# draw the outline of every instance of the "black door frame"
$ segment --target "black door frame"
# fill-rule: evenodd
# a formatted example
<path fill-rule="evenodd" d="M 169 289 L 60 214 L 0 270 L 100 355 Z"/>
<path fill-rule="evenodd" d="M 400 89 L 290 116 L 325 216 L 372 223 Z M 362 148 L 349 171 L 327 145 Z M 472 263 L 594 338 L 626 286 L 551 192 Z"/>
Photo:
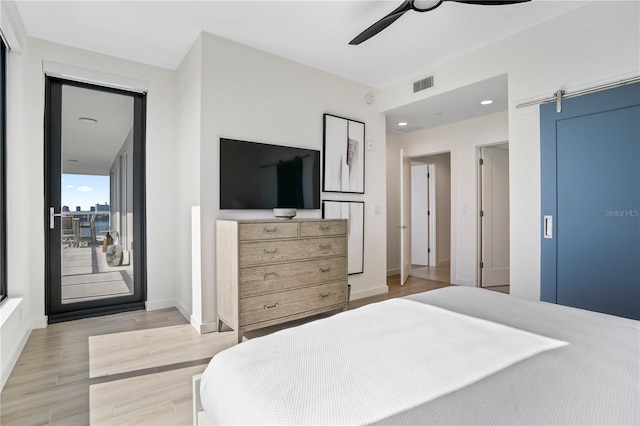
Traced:
<path fill-rule="evenodd" d="M 76 319 L 140 309 L 144 308 L 147 294 L 146 269 L 146 103 L 146 94 L 101 86 L 47 76 L 45 82 L 44 147 L 44 176 L 45 192 L 44 196 L 45 272 L 45 313 L 48 317 L 48 324 Z M 60 180 L 52 177 L 61 175 L 61 161 L 62 145 L 61 141 L 62 89 L 65 85 L 112 93 L 132 97 L 134 105 L 133 136 L 133 220 L 135 249 L 133 251 L 134 275 L 134 291 L 132 295 L 66 304 L 61 304 L 61 286 L 59 281 L 61 276 L 61 261 L 52 261 L 52 256 L 60 253 L 61 241 L 59 226 L 50 229 L 50 214 L 49 207 L 54 205 L 52 200 L 59 200 L 61 196 Z"/>

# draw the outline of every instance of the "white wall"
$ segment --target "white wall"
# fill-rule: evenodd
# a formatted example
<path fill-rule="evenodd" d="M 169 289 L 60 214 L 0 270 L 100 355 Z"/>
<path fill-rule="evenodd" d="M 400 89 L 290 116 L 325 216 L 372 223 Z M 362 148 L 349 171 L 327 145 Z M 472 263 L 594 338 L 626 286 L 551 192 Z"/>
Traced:
<path fill-rule="evenodd" d="M 444 153 L 429 157 L 429 163 L 434 164 L 436 189 L 436 266 L 446 265 L 450 263 L 451 242 L 451 162 L 449 153 Z"/>
<path fill-rule="evenodd" d="M 43 128 L 41 119 L 44 109 L 44 74 L 42 70 L 43 60 L 141 80 L 148 82 L 146 142 L 147 218 L 147 309 L 158 309 L 175 305 L 175 283 L 176 279 L 174 251 L 168 241 L 175 241 L 175 212 L 171 206 L 176 197 L 176 184 L 173 174 L 168 172 L 175 169 L 176 146 L 175 139 L 175 72 L 36 39 L 29 38 L 29 51 L 25 80 L 28 89 L 25 98 L 27 116 L 31 120 L 25 142 L 30 153 L 28 164 L 21 164 L 30 171 L 22 189 L 25 194 L 33 194 L 25 211 L 30 223 L 42 223 L 43 197 L 35 194 L 43 194 L 43 171 L 41 166 L 32 165 L 43 165 Z M 26 236 L 29 245 L 30 271 L 31 316 L 43 326 L 46 321 L 44 314 L 44 234 L 38 227 L 31 227 Z M 41 117 L 37 121 L 32 117 Z M 151 212 L 163 212 L 158 215 Z"/>
<path fill-rule="evenodd" d="M 200 293 L 199 239 L 200 221 L 192 221 L 192 209 L 197 209 L 200 204 L 200 162 L 202 82 L 202 46 L 201 37 L 198 37 L 176 72 L 177 98 L 177 157 L 178 163 L 175 175 L 178 191 L 175 205 L 176 211 L 176 248 L 177 270 L 176 289 L 177 307 L 188 319 L 201 318 L 202 305 L 192 301 L 192 295 Z M 195 268 L 192 259 L 196 259 Z M 197 237 L 192 242 L 192 236 Z"/>
<path fill-rule="evenodd" d="M 26 89 L 23 77 L 25 58 L 28 53 L 28 46 L 26 32 L 19 18 L 15 3 L 3 0 L 0 4 L 0 23 L 3 33 L 7 38 L 11 50 L 7 56 L 7 130 L 6 175 L 7 191 L 6 196 L 7 208 L 7 287 L 9 300 L 5 301 L 0 308 L 0 390 L 4 386 L 30 334 L 32 323 L 29 313 L 30 298 L 29 291 L 30 268 L 29 247 L 23 236 L 29 231 L 31 225 L 23 214 L 26 210 L 28 201 L 20 187 L 22 181 L 28 177 L 29 169 L 21 166 L 29 161 L 29 151 L 23 143 L 25 136 L 25 116 L 23 97 Z"/>
<path fill-rule="evenodd" d="M 200 187 L 201 247 L 202 323 L 215 322 L 215 220 L 219 218 L 272 218 L 272 211 L 219 211 L 219 137 L 228 137 L 245 140 L 318 149 L 322 149 L 323 113 L 329 113 L 364 122 L 366 126 L 366 140 L 372 141 L 374 149 L 365 153 L 365 195 L 333 194 L 322 194 L 323 199 L 353 200 L 365 202 L 365 231 L 364 274 L 350 276 L 349 281 L 352 285 L 352 299 L 386 291 L 385 260 L 386 256 L 385 167 L 385 122 L 376 105 L 367 105 L 363 97 L 373 89 L 284 59 L 207 34 L 202 34 L 202 127 L 200 154 Z M 321 210 L 299 211 L 299 217 L 321 217 Z"/>
<path fill-rule="evenodd" d="M 516 105 L 525 101 L 552 96 L 559 88 L 569 92 L 638 75 L 640 70 L 640 1 L 595 1 L 572 12 L 446 63 L 428 72 L 435 74 L 437 87 L 412 96 L 410 86 L 417 76 L 384 89 L 379 96 L 382 111 L 508 72 L 509 88 L 508 137 L 503 137 L 510 142 L 510 230 L 511 294 L 532 299 L 539 299 L 540 273 L 540 171 L 539 148 L 539 111 L 536 106 L 516 110 Z M 452 248 L 452 264 L 458 264 L 455 275 L 460 282 L 472 282 L 471 260 L 476 249 L 476 245 L 462 245 L 469 241 L 457 237 Z M 452 224 L 459 236 L 475 235 L 475 228 L 467 216 L 475 204 L 460 187 L 457 194 L 465 200 L 458 200 Z M 452 152 L 452 176 L 462 187 L 476 171 L 467 160 L 468 155 Z M 419 150 L 435 150 L 438 142 L 434 140 L 429 147 Z M 461 166 L 469 170 L 456 170 Z"/>

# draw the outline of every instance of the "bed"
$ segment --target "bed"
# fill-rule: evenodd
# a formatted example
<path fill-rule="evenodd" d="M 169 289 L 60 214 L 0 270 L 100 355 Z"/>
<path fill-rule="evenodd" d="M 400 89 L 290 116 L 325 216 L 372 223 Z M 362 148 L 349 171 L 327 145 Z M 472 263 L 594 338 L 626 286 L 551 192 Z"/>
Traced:
<path fill-rule="evenodd" d="M 636 424 L 640 424 L 640 322 L 548 303 L 532 301 L 482 289 L 463 287 L 447 287 L 397 299 L 376 303 L 244 342 L 216 355 L 203 373 L 198 390 L 203 410 L 199 421 L 213 424 Z"/>

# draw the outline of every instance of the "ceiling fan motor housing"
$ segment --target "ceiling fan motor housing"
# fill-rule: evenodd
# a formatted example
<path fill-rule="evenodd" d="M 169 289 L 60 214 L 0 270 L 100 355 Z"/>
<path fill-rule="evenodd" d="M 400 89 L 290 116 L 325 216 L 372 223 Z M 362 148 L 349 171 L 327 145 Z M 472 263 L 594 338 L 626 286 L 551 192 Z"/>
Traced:
<path fill-rule="evenodd" d="M 415 0 L 411 2 L 412 4 L 412 9 L 419 12 L 426 12 L 432 10 L 436 8 L 442 4 L 443 0 Z"/>

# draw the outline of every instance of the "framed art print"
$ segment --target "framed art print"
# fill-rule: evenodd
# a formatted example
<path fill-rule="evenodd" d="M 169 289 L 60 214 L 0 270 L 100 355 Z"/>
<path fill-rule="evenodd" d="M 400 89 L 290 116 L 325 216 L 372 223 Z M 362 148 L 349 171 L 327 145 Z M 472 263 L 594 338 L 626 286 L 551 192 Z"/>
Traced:
<path fill-rule="evenodd" d="M 364 230 L 364 202 L 356 201 L 323 201 L 323 218 L 332 219 L 348 219 L 348 230 L 347 234 L 348 240 L 348 274 L 356 274 L 363 273 Z"/>
<path fill-rule="evenodd" d="M 364 193 L 364 179 L 365 127 L 364 123 L 324 113 L 324 166 L 323 191 L 327 192 Z"/>

